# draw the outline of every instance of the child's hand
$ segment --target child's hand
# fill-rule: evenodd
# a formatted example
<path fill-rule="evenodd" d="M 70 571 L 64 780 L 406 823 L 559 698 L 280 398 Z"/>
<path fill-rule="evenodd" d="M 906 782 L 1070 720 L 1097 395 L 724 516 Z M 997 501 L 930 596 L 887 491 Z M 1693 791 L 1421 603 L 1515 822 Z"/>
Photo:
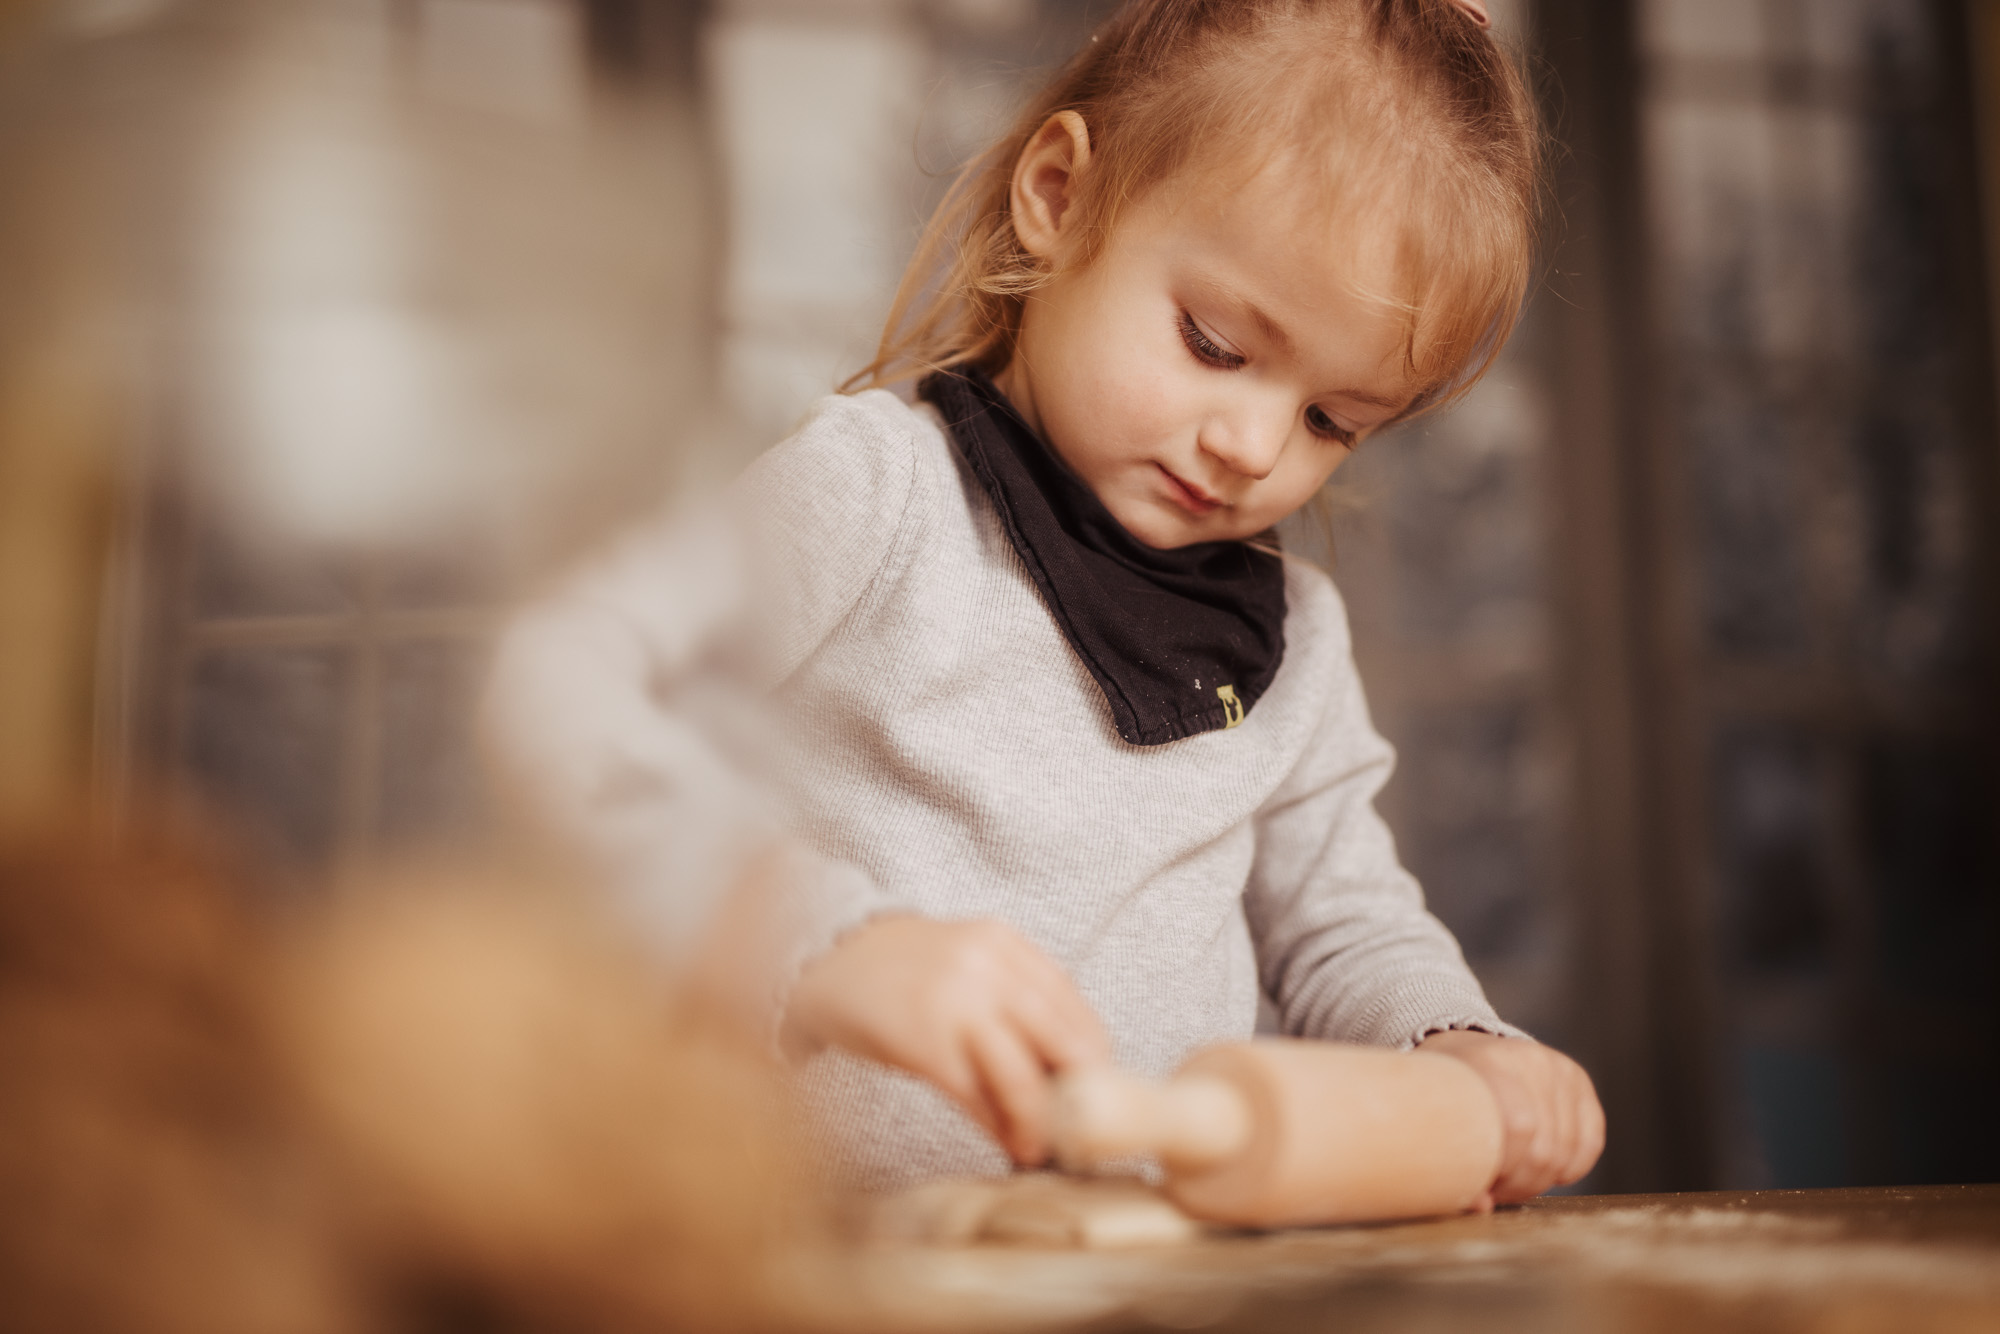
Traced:
<path fill-rule="evenodd" d="M 948 1094 L 999 1141 L 1018 1164 L 1039 1165 L 1050 1155 L 1051 1074 L 1076 1065 L 1109 1060 L 1109 1043 L 1099 1020 L 1060 967 L 1019 933 L 998 922 L 942 922 L 911 916 L 891 916 L 867 922 L 805 968 L 794 990 L 784 1026 L 790 1043 L 835 1045 L 917 1075 Z"/>
<path fill-rule="evenodd" d="M 1580 1179 L 1595 1163 L 1604 1145 L 1605 1119 L 1589 1076 L 1575 1061 L 1552 1048 L 1526 1039 L 1499 1037 L 1471 1030 L 1435 1033 L 1420 1044 L 1422 1050 L 1446 1054 L 1465 1062 L 1483 1077 L 1493 1093 L 1501 1115 L 1504 1136 L 1501 1166 L 1490 1191 L 1493 1204 L 1526 1200 L 1551 1187 Z"/>

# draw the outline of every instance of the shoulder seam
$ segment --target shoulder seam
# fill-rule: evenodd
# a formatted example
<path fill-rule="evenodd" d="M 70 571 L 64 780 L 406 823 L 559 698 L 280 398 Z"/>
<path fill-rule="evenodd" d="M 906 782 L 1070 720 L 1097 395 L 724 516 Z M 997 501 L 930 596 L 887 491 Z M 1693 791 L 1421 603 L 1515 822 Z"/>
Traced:
<path fill-rule="evenodd" d="M 897 419 L 890 428 L 904 447 L 902 466 L 904 497 L 893 526 L 893 532 L 875 569 L 870 572 L 859 596 L 829 633 L 833 633 L 879 603 L 891 581 L 889 571 L 898 566 L 910 544 L 911 515 L 918 489 L 919 451 L 915 424 L 905 419 Z M 861 395 L 838 395 L 835 401 L 844 409 L 850 409 L 862 416 L 875 416 L 871 406 L 860 402 Z M 914 410 L 894 399 L 904 412 L 898 416 L 905 417 Z M 890 414 L 882 413 L 878 419 L 886 419 Z M 889 393 L 885 389 L 868 392 Z"/>

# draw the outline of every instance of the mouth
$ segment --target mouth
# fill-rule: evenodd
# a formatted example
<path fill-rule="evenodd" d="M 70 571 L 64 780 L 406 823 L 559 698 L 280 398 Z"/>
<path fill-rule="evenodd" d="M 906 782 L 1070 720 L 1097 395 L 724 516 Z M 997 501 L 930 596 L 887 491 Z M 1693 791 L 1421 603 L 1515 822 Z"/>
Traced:
<path fill-rule="evenodd" d="M 1195 517 L 1204 516 L 1223 506 L 1223 501 L 1173 473 L 1162 465 L 1156 464 L 1166 481 L 1169 495 L 1182 508 Z"/>

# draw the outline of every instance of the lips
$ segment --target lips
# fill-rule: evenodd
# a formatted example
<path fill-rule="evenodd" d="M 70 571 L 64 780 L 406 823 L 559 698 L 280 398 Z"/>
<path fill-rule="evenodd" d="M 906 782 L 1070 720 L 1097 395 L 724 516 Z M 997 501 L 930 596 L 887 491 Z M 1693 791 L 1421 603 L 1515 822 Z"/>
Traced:
<path fill-rule="evenodd" d="M 1196 517 L 1207 515 L 1223 505 L 1222 501 L 1176 475 L 1162 465 L 1156 465 L 1166 480 L 1169 494 L 1180 507 Z"/>

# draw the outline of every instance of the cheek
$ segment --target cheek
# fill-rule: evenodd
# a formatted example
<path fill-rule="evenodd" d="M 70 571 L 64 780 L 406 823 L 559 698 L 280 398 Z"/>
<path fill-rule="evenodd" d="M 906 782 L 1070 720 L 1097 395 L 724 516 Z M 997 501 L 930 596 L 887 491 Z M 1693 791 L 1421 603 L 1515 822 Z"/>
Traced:
<path fill-rule="evenodd" d="M 1164 313 L 1148 308 L 1129 312 L 1116 329 L 1106 329 L 1099 347 L 1101 370 L 1096 389 L 1108 410 L 1116 410 L 1120 431 L 1135 447 L 1151 451 L 1193 438 L 1200 407 L 1203 372 L 1192 362 L 1173 323 L 1171 309 Z"/>
<path fill-rule="evenodd" d="M 1166 446 L 1183 434 L 1187 414 L 1182 399 L 1182 387 L 1171 373 L 1163 371 L 1157 359 L 1150 359 L 1131 368 L 1131 373 L 1121 382 L 1120 414 L 1123 419 L 1123 432 L 1134 445 L 1152 451 Z"/>
<path fill-rule="evenodd" d="M 1108 463 L 1150 453 L 1176 433 L 1184 387 L 1174 373 L 1171 355 L 1180 351 L 1178 343 L 1164 349 L 1128 323 L 1096 319 L 1071 324 L 1057 348 L 1059 360 L 1055 378 L 1060 385 L 1061 407 L 1055 412 L 1044 406 L 1044 419 L 1065 454 L 1080 453 Z"/>
<path fill-rule="evenodd" d="M 1314 441 L 1301 443 L 1294 458 L 1291 450 L 1272 477 L 1264 498 L 1270 512 L 1265 518 L 1266 523 L 1274 523 L 1301 508 L 1320 490 L 1347 455 L 1347 451 L 1335 445 Z"/>

